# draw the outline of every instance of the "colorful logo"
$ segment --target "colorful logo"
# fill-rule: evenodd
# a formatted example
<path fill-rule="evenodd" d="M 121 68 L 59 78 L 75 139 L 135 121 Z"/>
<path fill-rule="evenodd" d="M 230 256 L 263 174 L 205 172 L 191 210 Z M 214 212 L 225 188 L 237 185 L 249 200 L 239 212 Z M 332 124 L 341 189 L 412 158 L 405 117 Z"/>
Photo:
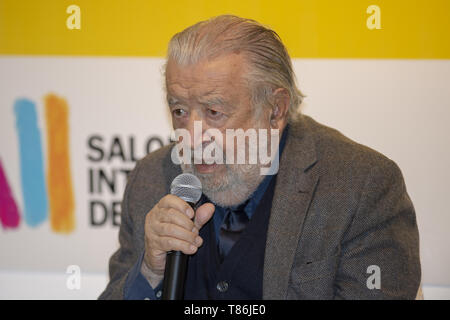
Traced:
<path fill-rule="evenodd" d="M 70 166 L 69 137 L 69 108 L 66 100 L 54 94 L 49 94 L 44 97 L 44 111 L 45 115 L 47 144 L 46 162 L 47 166 L 44 169 L 44 162 L 41 131 L 38 125 L 38 116 L 35 103 L 28 99 L 17 99 L 14 104 L 14 109 L 19 147 L 21 186 L 23 201 L 23 216 L 26 224 L 31 227 L 36 227 L 49 219 L 51 229 L 58 233 L 70 233 L 75 229 L 74 199 Z M 17 204 L 12 192 L 2 163 L 0 158 L 0 222 L 5 229 L 9 228 L 15 229 L 19 226 L 21 218 Z"/>

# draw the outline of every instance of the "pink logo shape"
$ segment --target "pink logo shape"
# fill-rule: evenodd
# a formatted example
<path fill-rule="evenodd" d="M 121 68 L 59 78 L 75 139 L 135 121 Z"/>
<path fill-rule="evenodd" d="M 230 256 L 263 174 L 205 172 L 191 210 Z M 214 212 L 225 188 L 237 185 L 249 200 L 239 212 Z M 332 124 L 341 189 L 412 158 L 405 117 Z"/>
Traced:
<path fill-rule="evenodd" d="M 20 222 L 20 218 L 17 206 L 12 194 L 11 190 L 9 186 L 5 172 L 3 168 L 1 160 L 0 161 L 0 220 L 2 225 L 5 229 L 10 228 L 17 228 Z"/>

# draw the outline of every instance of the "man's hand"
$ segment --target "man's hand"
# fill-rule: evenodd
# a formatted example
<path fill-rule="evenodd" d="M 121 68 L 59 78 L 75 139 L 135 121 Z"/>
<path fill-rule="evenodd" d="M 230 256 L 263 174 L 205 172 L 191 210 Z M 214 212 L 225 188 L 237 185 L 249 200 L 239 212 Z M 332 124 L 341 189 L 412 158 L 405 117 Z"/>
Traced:
<path fill-rule="evenodd" d="M 188 203 L 176 196 L 169 194 L 162 198 L 151 210 L 146 216 L 145 221 L 145 253 L 143 266 L 140 270 L 154 289 L 163 278 L 166 260 L 166 255 L 168 251 L 180 251 L 186 254 L 194 254 L 203 243 L 203 239 L 198 235 L 201 228 L 212 216 L 215 209 L 213 204 L 209 203 L 204 204 L 197 209 L 194 216 L 194 211 Z"/>

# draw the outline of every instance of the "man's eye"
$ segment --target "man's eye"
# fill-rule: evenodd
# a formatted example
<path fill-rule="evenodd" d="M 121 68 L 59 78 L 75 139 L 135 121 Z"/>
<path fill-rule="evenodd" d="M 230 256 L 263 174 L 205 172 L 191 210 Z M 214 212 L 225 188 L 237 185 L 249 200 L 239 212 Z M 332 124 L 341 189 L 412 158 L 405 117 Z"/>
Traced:
<path fill-rule="evenodd" d="M 179 118 L 184 116 L 186 115 L 186 111 L 182 109 L 174 109 L 172 112 L 172 113 L 174 116 Z"/>
<path fill-rule="evenodd" d="M 208 109 L 207 112 L 209 117 L 210 116 L 212 118 L 220 118 L 223 114 L 220 112 L 212 109 Z"/>

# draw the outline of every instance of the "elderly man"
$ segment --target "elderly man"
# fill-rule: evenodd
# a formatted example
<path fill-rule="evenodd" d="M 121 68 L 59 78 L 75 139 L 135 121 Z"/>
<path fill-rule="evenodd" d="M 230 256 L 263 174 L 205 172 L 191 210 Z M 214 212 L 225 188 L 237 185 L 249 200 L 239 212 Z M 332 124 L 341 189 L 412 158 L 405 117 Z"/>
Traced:
<path fill-rule="evenodd" d="M 414 208 L 406 190 L 401 171 L 394 162 L 381 154 L 356 142 L 300 113 L 302 95 L 297 87 L 289 55 L 276 33 L 254 21 L 233 16 L 221 16 L 196 24 L 177 34 L 170 40 L 166 70 L 166 91 L 174 129 L 186 129 L 194 139 L 195 122 L 202 124 L 200 142 L 192 142 L 192 149 L 212 143 L 204 133 L 212 127 L 225 135 L 228 129 L 279 129 L 279 170 L 272 175 L 261 175 L 262 163 L 219 163 L 175 164 L 171 155 L 173 145 L 163 147 L 142 159 L 130 175 L 124 197 L 119 239 L 121 248 L 110 259 L 110 282 L 100 299 L 160 299 L 167 252 L 173 250 L 189 255 L 184 295 L 185 299 L 415 299 L 420 283 L 419 238 Z M 195 212 L 184 200 L 168 193 L 171 181 L 183 171 L 195 174 L 203 184 L 203 197 Z M 221 143 L 225 159 L 238 150 Z"/>

